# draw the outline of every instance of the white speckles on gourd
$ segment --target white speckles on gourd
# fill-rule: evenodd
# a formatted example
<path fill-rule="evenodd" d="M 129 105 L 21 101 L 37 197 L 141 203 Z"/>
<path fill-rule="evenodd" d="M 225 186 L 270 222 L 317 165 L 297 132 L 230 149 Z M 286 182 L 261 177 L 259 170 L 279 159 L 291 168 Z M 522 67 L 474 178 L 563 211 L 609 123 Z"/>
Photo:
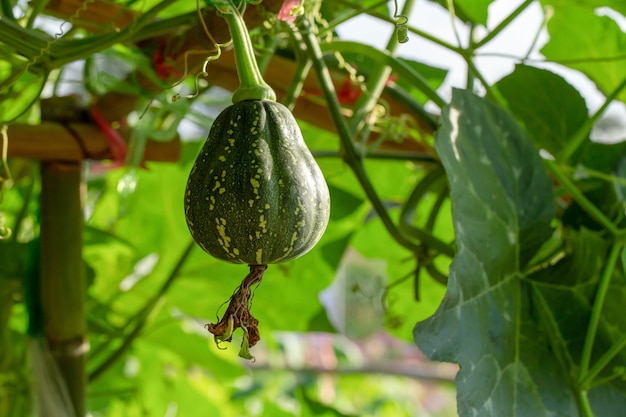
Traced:
<path fill-rule="evenodd" d="M 288 109 L 276 102 L 251 100 L 234 104 L 223 111 L 215 121 L 205 145 L 190 174 L 185 195 L 185 211 L 188 225 L 194 238 L 205 251 L 218 258 L 232 263 L 263 264 L 284 262 L 300 256 L 310 250 L 320 238 L 327 224 L 329 215 L 329 192 L 320 170 L 303 140 L 296 122 Z M 224 148 L 228 153 L 219 152 Z"/>
<path fill-rule="evenodd" d="M 254 194 L 258 194 L 259 193 L 260 183 L 257 178 L 252 178 L 250 180 L 251 186 L 252 184 Z M 256 175 L 254 176 L 256 177 Z"/>
<path fill-rule="evenodd" d="M 259 223 L 258 226 L 262 233 L 267 233 L 267 222 L 264 215 L 260 215 L 259 219 Z"/>

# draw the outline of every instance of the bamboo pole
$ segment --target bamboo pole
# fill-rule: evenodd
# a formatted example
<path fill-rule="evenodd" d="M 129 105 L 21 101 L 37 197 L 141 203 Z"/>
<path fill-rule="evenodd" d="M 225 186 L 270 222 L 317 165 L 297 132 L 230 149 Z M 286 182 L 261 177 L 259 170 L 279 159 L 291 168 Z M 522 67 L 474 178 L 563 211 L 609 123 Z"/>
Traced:
<path fill-rule="evenodd" d="M 77 417 L 85 415 L 86 374 L 87 330 L 84 307 L 85 291 L 85 278 L 82 251 L 83 216 L 80 196 L 81 190 L 81 164 L 77 162 L 43 162 L 41 170 L 41 228 L 40 232 L 41 262 L 41 297 L 45 326 L 45 334 L 52 353 L 64 380 Z"/>
<path fill-rule="evenodd" d="M 8 149 L 8 156 L 32 159 L 44 161 L 66 161 L 103 160 L 112 158 L 111 151 L 103 133 L 95 125 L 87 123 L 75 123 L 65 124 L 44 121 L 38 125 L 25 125 L 15 124 L 8 127 L 9 144 Z M 143 159 L 147 161 L 176 162 L 179 158 L 181 145 L 179 138 L 166 142 L 148 141 Z"/>

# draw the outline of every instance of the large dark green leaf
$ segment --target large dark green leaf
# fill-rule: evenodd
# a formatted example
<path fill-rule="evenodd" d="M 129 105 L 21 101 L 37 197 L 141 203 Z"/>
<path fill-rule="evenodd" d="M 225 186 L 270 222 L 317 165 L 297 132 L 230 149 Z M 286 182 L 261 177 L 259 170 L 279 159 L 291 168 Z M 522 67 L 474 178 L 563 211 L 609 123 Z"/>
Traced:
<path fill-rule="evenodd" d="M 587 75 L 598 87 L 603 93 L 608 94 L 614 90 L 626 77 L 626 65 L 624 65 L 624 52 L 626 48 L 626 34 L 611 17 L 596 14 L 592 8 L 564 5 L 555 8 L 554 15 L 548 22 L 548 30 L 550 34 L 550 40 L 541 50 L 547 59 L 561 62 L 569 67 L 580 71 Z M 622 101 L 626 100 L 626 92 L 622 91 L 619 97 Z"/>
<path fill-rule="evenodd" d="M 507 101 L 509 109 L 516 118 L 524 124 L 533 141 L 537 147 L 545 149 L 553 155 L 557 155 L 560 150 L 584 123 L 589 114 L 584 100 L 578 91 L 557 74 L 543 69 L 518 64 L 513 72 L 498 82 L 496 86 Z"/>
<path fill-rule="evenodd" d="M 527 293 L 522 282 L 522 268 L 551 233 L 550 223 L 554 214 L 551 185 L 535 148 L 513 119 L 501 109 L 464 91 L 455 90 L 451 103 L 442 114 L 442 126 L 436 137 L 436 147 L 449 177 L 458 253 L 451 267 L 448 289 L 444 299 L 434 316 L 418 324 L 414 333 L 416 343 L 431 359 L 458 363 L 462 366 L 457 381 L 460 416 L 546 416 L 559 410 L 545 405 L 539 392 L 539 383 L 532 378 L 530 368 L 540 362 L 527 363 L 525 359 L 532 358 L 542 345 L 531 332 L 535 330 L 529 318 Z"/>
<path fill-rule="evenodd" d="M 598 234 L 583 228 L 579 231 L 566 229 L 564 233 L 564 257 L 552 265 L 529 276 L 533 283 L 533 304 L 536 308 L 538 318 L 547 336 L 552 352 L 561 366 L 561 371 L 573 390 L 578 389 L 578 374 L 581 355 L 592 308 L 599 282 L 607 256 L 608 242 Z M 622 270 L 618 268 L 612 276 L 611 285 L 604 303 L 591 360 L 591 366 L 626 333 L 626 317 L 623 313 L 626 283 Z M 620 379 L 608 380 L 592 389 L 589 393 L 596 416 L 605 416 L 619 415 L 626 404 L 626 382 Z M 626 351 L 611 361 L 598 378 L 610 377 L 615 368 L 626 363 Z M 541 378 L 541 369 L 534 369 L 535 379 Z M 547 395 L 542 392 L 545 402 L 556 393 L 553 392 Z M 574 410 L 568 415 L 575 415 Z"/>

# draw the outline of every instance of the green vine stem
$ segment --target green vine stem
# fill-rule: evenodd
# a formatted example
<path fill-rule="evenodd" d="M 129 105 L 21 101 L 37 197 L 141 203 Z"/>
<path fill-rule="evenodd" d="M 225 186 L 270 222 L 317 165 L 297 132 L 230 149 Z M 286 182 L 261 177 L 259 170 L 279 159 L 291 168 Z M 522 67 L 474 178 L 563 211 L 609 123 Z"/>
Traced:
<path fill-rule="evenodd" d="M 590 387 L 597 384 L 601 381 L 595 380 L 600 373 L 620 351 L 626 347 L 626 335 L 624 335 L 604 354 L 603 354 L 589 370 L 585 379 L 581 381 L 581 386 L 584 388 Z M 623 375 L 623 373 L 618 373 L 607 378 L 605 381 L 606 382 L 619 376 Z"/>
<path fill-rule="evenodd" d="M 545 164 L 551 173 L 571 195 L 574 200 L 595 220 L 599 223 L 613 236 L 618 237 L 622 236 L 626 234 L 626 230 L 620 229 L 600 210 L 588 199 L 584 195 L 562 170 L 554 160 L 544 159 Z"/>
<path fill-rule="evenodd" d="M 356 132 L 359 127 L 365 118 L 372 110 L 379 100 L 383 90 L 392 71 L 392 67 L 388 65 L 381 65 L 375 67 L 371 70 L 370 77 L 366 84 L 365 94 L 361 95 L 354 105 L 353 112 L 349 125 L 352 131 Z M 393 32 L 388 41 L 386 48 L 387 53 L 393 57 L 399 43 L 395 31 Z M 404 5 L 400 14 L 404 16 L 408 16 L 414 4 L 414 0 L 406 0 Z"/>
<path fill-rule="evenodd" d="M 553 8 L 549 6 L 544 6 L 542 11 L 544 11 L 542 20 L 540 25 L 536 30 L 533 38 L 528 48 L 526 53 L 520 63 L 526 63 L 530 61 L 530 56 L 537 46 L 539 42 L 542 33 L 547 30 L 547 25 L 553 14 Z"/>
<path fill-rule="evenodd" d="M 586 391 L 579 391 L 578 394 L 578 400 L 581 408 L 582 414 L 583 417 L 594 417 L 594 414 L 589 400 Z"/>
<path fill-rule="evenodd" d="M 494 88 L 488 83 L 486 79 L 476 66 L 473 60 L 473 57 L 466 53 L 464 56 L 470 73 L 479 80 L 485 89 L 487 97 L 494 102 L 505 109 L 509 108 L 508 107 L 507 102 L 501 95 L 498 90 Z"/>
<path fill-rule="evenodd" d="M 68 63 L 84 58 L 118 43 L 130 43 L 167 33 L 175 28 L 191 24 L 197 21 L 197 12 L 190 13 L 161 21 L 155 21 L 156 16 L 164 9 L 173 4 L 177 0 L 164 0 L 140 16 L 134 23 L 119 31 L 85 38 L 57 39 L 52 38 L 48 35 L 22 27 L 9 19 L 0 19 L 0 31 L 4 45 L 29 59 L 26 69 L 37 74 L 42 74 L 53 68 L 59 68 Z"/>
<path fill-rule="evenodd" d="M 400 214 L 400 228 L 405 232 L 421 242 L 427 247 L 435 250 L 452 258 L 455 254 L 454 249 L 450 246 L 436 237 L 428 230 L 414 226 L 414 219 L 416 208 L 426 193 L 432 190 L 433 186 L 441 184 L 445 178 L 445 172 L 443 167 L 439 166 L 426 174 L 412 192 L 402 207 Z"/>
<path fill-rule="evenodd" d="M 216 6 L 218 10 L 227 23 L 232 38 L 235 57 L 235 61 L 240 84 L 239 88 L 235 91 L 232 98 L 232 102 L 236 103 L 247 100 L 276 100 L 276 96 L 273 90 L 264 80 L 258 66 L 255 56 L 253 45 L 244 21 L 238 9 L 232 3 L 224 6 Z"/>
<path fill-rule="evenodd" d="M 286 92 L 282 102 L 285 106 L 291 110 L 295 107 L 296 102 L 303 89 L 306 78 L 309 73 L 312 66 L 312 63 L 302 39 L 302 35 L 298 32 L 293 24 L 289 24 L 289 37 L 295 53 L 296 63 L 296 67 L 293 78 Z"/>
<path fill-rule="evenodd" d="M 408 32 L 409 32 L 444 48 L 450 51 L 458 53 L 462 53 L 462 48 L 442 40 L 437 37 L 412 26 L 408 25 L 407 28 Z M 395 21 L 392 17 L 375 12 L 369 13 L 369 15 L 392 24 L 395 24 Z M 352 4 L 347 2 L 338 2 L 345 4 Z"/>
<path fill-rule="evenodd" d="M 434 90 L 423 76 L 406 64 L 393 56 L 388 52 L 379 50 L 371 46 L 351 41 L 333 41 L 319 46 L 323 52 L 356 53 L 372 59 L 382 66 L 391 67 L 401 77 L 418 89 L 423 93 L 440 108 L 446 105 L 445 100 Z M 370 99 L 375 96 L 371 93 L 367 95 Z M 384 78 L 383 83 L 383 88 L 387 79 L 388 78 Z"/>
<path fill-rule="evenodd" d="M 623 240 L 619 238 L 613 245 L 607 259 L 599 284 L 593 305 L 590 321 L 588 326 L 583 349 L 580 366 L 579 382 L 581 387 L 586 390 L 590 380 L 594 376 L 589 370 L 590 363 L 597 331 L 604 303 L 611 279 L 619 257 L 622 252 L 624 244 Z M 595 375 L 601 370 L 594 370 Z"/>
<path fill-rule="evenodd" d="M 321 36 L 329 32 L 335 31 L 336 27 L 357 16 L 367 13 L 371 13 L 375 9 L 388 3 L 388 0 L 382 0 L 376 3 L 370 4 L 365 6 L 339 0 L 335 3 L 342 5 L 348 6 L 346 12 L 342 14 L 330 22 L 324 27 L 319 29 L 318 36 Z M 395 23 L 391 18 L 388 23 Z"/>
<path fill-rule="evenodd" d="M 455 5 L 453 0 L 446 0 L 446 7 L 448 10 L 452 29 L 459 47 L 462 47 L 462 44 L 459 32 L 456 23 L 457 17 L 456 19 L 456 14 Z"/>
<path fill-rule="evenodd" d="M 421 249 L 401 233 L 392 220 L 387 210 L 370 181 L 364 167 L 361 155 L 357 150 L 352 140 L 353 136 L 350 128 L 342 115 L 341 110 L 330 74 L 323 58 L 323 54 L 316 36 L 311 30 L 312 23 L 306 20 L 303 24 L 305 28 L 303 38 L 313 62 L 313 66 L 328 106 L 329 111 L 338 131 L 343 148 L 343 158 L 352 170 L 376 212 L 390 235 L 402 246 L 416 253 Z"/>
<path fill-rule="evenodd" d="M 368 151 L 361 155 L 369 159 L 405 161 L 409 161 L 424 165 L 428 164 L 431 165 L 437 165 L 441 162 L 428 153 L 409 153 L 394 151 L 375 150 L 377 151 Z M 316 159 L 321 158 L 341 158 L 342 156 L 341 152 L 336 150 L 313 150 L 312 153 Z"/>
<path fill-rule="evenodd" d="M 320 31 L 321 34 L 334 29 L 336 25 L 343 22 L 344 18 L 348 18 L 358 14 L 365 13 L 380 20 L 392 24 L 396 24 L 396 20 L 391 16 L 377 12 L 374 9 L 380 5 L 378 3 L 367 7 L 362 7 L 360 4 L 343 0 L 337 0 L 336 3 L 344 6 L 348 9 L 352 10 L 354 12 L 344 15 L 336 21 L 332 21 L 328 28 L 325 28 Z M 412 26 L 407 25 L 408 32 L 412 33 L 422 38 L 453 52 L 461 53 L 462 49 L 437 37 Z"/>
<path fill-rule="evenodd" d="M 529 6 L 535 1 L 533 0 L 525 0 L 521 5 L 516 8 L 513 12 L 504 19 L 491 31 L 483 38 L 479 41 L 472 45 L 472 49 L 477 49 L 486 44 L 493 39 L 505 29 L 508 28 L 510 23 L 515 19 Z"/>

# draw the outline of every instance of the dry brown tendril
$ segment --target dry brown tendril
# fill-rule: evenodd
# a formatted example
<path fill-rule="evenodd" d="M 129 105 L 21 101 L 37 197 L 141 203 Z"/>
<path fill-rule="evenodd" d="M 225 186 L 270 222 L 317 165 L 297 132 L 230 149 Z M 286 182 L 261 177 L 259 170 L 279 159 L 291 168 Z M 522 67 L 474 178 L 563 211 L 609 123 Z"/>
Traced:
<path fill-rule="evenodd" d="M 244 336 L 239 354 L 242 358 L 251 359 L 255 359 L 249 352 L 249 348 L 253 346 L 260 340 L 260 336 L 258 328 L 258 320 L 251 315 L 250 310 L 250 305 L 252 293 L 251 287 L 261 282 L 264 273 L 268 265 L 249 265 L 250 269 L 250 273 L 245 277 L 239 287 L 231 297 L 227 309 L 217 324 L 209 323 L 204 327 L 215 336 L 216 343 L 220 348 L 220 342 L 230 342 L 234 331 L 239 327 L 243 330 Z"/>

